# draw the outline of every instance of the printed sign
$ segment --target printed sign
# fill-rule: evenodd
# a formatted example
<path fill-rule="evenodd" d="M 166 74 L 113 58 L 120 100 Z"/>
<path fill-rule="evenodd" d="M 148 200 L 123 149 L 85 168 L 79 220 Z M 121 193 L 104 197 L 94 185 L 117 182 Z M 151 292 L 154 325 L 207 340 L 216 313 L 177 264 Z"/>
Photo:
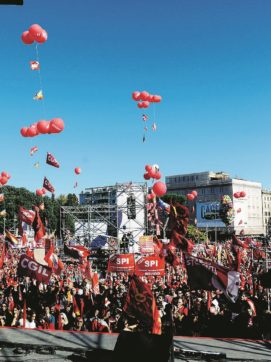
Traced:
<path fill-rule="evenodd" d="M 164 259 L 157 256 L 153 255 L 151 256 L 140 257 L 136 262 L 135 267 L 135 274 L 139 276 L 147 276 L 152 275 L 161 276 L 165 275 L 165 264 Z"/>
<path fill-rule="evenodd" d="M 134 272 L 135 265 L 134 262 L 134 255 L 132 254 L 116 254 L 110 256 L 108 262 L 108 272 Z"/>

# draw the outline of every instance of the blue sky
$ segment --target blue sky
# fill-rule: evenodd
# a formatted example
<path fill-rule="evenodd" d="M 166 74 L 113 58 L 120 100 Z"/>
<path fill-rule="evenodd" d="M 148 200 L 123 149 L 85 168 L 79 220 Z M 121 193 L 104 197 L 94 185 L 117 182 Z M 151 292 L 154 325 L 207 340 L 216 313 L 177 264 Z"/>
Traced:
<path fill-rule="evenodd" d="M 145 1 L 111 0 L 24 0 L 24 6 L 0 6 L 0 76 L 1 98 L 0 116 L 1 128 L 1 156 L 0 169 L 11 173 L 10 185 L 25 187 L 33 191 L 42 186 L 43 176 L 47 177 L 56 188 L 56 194 L 79 192 L 87 187 L 107 185 L 129 181 L 143 181 L 144 165 L 159 163 L 163 176 L 208 170 L 229 172 L 233 176 L 262 182 L 265 187 L 271 188 L 271 169 L 269 165 L 271 122 L 271 36 L 271 2 L 267 0 L 230 0 L 226 1 L 208 0 L 151 0 Z M 30 70 L 28 61 L 36 59 L 34 45 L 24 45 L 20 39 L 22 32 L 36 22 L 48 31 L 48 42 L 39 46 L 43 90 L 45 95 L 44 106 L 31 98 L 40 89 L 38 74 Z M 146 90 L 153 94 L 160 94 L 163 98 L 162 103 L 143 111 L 149 115 L 149 127 L 154 120 L 157 125 L 157 132 L 148 131 L 146 142 L 142 142 L 143 131 L 142 112 L 131 98 L 131 93 L 136 90 Z M 22 138 L 20 129 L 44 118 L 49 120 L 59 116 L 65 121 L 65 129 L 61 134 Z M 61 165 L 60 170 L 45 164 L 46 151 L 53 153 Z M 31 158 L 28 151 L 37 144 L 39 151 Z M 78 177 L 73 173 L 76 166 L 81 167 L 82 172 Z M 32 166 L 38 160 L 41 166 L 38 170 Z M 72 188 L 76 180 L 79 185 L 77 189 Z"/>

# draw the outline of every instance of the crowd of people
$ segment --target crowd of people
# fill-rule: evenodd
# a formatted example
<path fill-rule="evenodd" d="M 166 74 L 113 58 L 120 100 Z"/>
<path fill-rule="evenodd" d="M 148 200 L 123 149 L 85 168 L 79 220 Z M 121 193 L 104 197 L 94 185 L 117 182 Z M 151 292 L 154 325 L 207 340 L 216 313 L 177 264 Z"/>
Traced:
<path fill-rule="evenodd" d="M 0 326 L 37 329 L 48 329 L 97 332 L 118 333 L 124 330 L 132 330 L 137 327 L 137 323 L 123 312 L 129 285 L 129 275 L 124 273 L 108 273 L 104 270 L 98 270 L 99 283 L 94 289 L 92 281 L 85 277 L 83 262 L 69 258 L 63 259 L 64 269 L 60 275 L 53 274 L 48 284 L 40 283 L 29 277 L 17 277 L 17 268 L 21 250 L 8 248 L 3 266 L 0 270 Z M 165 276 L 142 277 L 151 288 L 156 301 L 163 327 L 166 323 L 169 308 L 173 321 L 174 335 L 266 339 L 271 339 L 271 314 L 267 290 L 250 277 L 254 272 L 253 268 L 258 268 L 264 260 L 265 255 L 261 254 L 257 262 L 250 266 L 253 249 L 243 249 L 243 260 L 241 264 L 243 279 L 238 299 L 235 303 L 229 302 L 221 291 L 191 290 L 187 281 L 187 277 L 182 264 L 174 268 L 167 263 Z M 198 244 L 193 252 L 205 257 L 214 258 L 222 264 L 227 262 L 226 244 L 211 245 L 208 247 Z"/>

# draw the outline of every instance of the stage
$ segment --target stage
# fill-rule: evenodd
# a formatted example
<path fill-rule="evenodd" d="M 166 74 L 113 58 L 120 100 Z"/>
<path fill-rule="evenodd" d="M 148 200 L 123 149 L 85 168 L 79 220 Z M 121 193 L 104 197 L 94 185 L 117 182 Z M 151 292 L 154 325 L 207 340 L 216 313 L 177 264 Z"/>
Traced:
<path fill-rule="evenodd" d="M 118 334 L 110 334 L 81 332 L 63 331 L 31 330 L 15 328 L 5 328 L 0 328 L 0 361 L 51 361 L 49 360 L 60 361 L 70 360 L 77 361 L 86 361 L 105 362 L 110 361 L 111 355 L 117 340 Z M 250 360 L 271 361 L 271 341 L 260 341 L 229 339 L 220 339 L 193 337 L 174 337 L 175 361 L 209 360 L 232 361 L 246 361 Z"/>

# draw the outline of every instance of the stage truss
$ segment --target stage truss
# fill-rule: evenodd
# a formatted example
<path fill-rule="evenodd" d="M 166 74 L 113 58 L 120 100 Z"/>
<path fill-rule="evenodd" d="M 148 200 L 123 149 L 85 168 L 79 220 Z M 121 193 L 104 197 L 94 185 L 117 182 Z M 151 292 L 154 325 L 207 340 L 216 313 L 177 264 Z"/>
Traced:
<path fill-rule="evenodd" d="M 114 186 L 87 189 L 85 201 L 83 205 L 71 206 L 62 206 L 60 211 L 61 233 L 62 239 L 71 239 L 75 236 L 82 244 L 82 241 L 89 246 L 98 236 L 103 237 L 110 241 L 119 242 L 126 234 L 137 243 L 140 236 L 146 234 L 148 230 L 147 221 L 147 210 L 146 205 L 147 187 L 146 183 L 128 183 L 124 184 L 117 184 Z M 71 235 L 68 225 L 71 220 L 75 226 L 74 235 Z"/>

